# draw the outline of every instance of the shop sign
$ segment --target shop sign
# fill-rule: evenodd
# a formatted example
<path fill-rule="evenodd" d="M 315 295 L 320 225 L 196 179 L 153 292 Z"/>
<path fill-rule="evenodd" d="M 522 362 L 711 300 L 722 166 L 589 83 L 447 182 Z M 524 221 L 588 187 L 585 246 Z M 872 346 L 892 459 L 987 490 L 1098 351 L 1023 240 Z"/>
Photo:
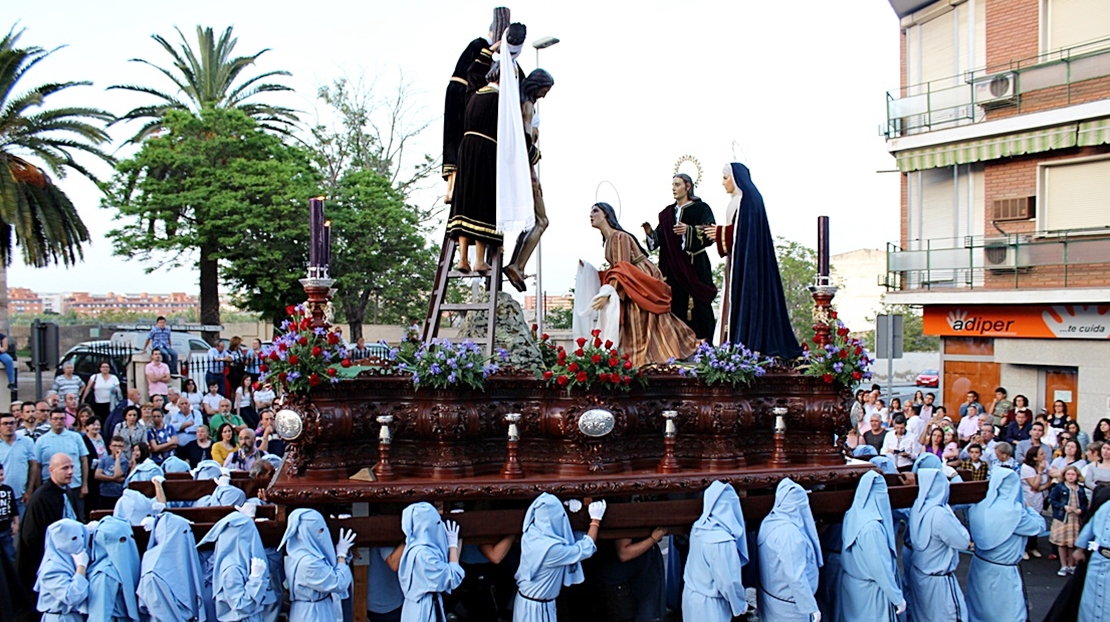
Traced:
<path fill-rule="evenodd" d="M 931 305 L 924 308 L 924 333 L 931 335 L 977 337 L 1092 339 L 1110 339 L 1110 305 Z"/>

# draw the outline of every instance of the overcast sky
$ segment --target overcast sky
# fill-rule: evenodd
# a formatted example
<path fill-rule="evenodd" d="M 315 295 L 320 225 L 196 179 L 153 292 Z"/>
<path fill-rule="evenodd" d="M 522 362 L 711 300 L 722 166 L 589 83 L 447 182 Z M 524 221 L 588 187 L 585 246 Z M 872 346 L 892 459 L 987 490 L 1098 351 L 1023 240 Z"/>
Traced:
<path fill-rule="evenodd" d="M 551 72 L 557 84 L 542 104 L 542 176 L 550 224 L 543 243 L 545 290 L 554 295 L 572 288 L 577 258 L 601 264 L 600 236 L 588 226 L 588 209 L 596 199 L 619 205 L 623 227 L 635 232 L 671 201 L 670 180 L 676 159 L 687 153 L 700 160 L 705 175 L 698 192 L 721 220 L 727 201 L 719 182 L 722 167 L 733 158 L 748 165 L 765 200 L 773 233 L 815 247 L 816 216 L 831 215 L 832 252 L 881 247 L 899 236 L 898 174 L 877 172 L 895 168 L 877 129 L 884 123 L 885 92 L 898 86 L 898 22 L 887 1 L 875 0 L 833 5 L 823 0 L 776 2 L 687 0 L 683 2 L 512 2 L 513 19 L 528 25 L 529 41 L 555 35 L 562 42 L 541 52 L 540 65 Z M 25 77 L 26 86 L 58 80 L 91 80 L 93 84 L 50 99 L 54 106 L 79 103 L 121 113 L 151 99 L 120 91 L 104 91 L 108 85 L 134 83 L 169 90 L 169 82 L 152 68 L 127 60 L 136 56 L 169 67 L 168 57 L 149 36 L 156 32 L 177 43 L 176 25 L 192 40 L 196 24 L 236 28 L 239 56 L 271 47 L 249 75 L 278 68 L 293 72 L 284 82 L 297 92 L 269 99 L 313 114 L 316 89 L 340 77 L 377 76 L 384 93 L 402 70 L 414 87 L 417 114 L 434 122 L 408 154 L 440 154 L 443 93 L 456 59 L 470 40 L 486 32 L 494 3 L 463 0 L 384 2 L 164 2 L 51 0 L 8 7 L 25 31 L 21 45 L 65 46 Z M 9 285 L 31 287 L 38 291 L 197 292 L 197 273 L 190 268 L 146 274 L 142 263 L 113 255 L 106 235 L 115 214 L 99 207 L 99 195 L 91 183 L 73 175 L 61 182 L 93 234 L 83 263 L 74 268 L 31 269 L 16 263 L 9 271 Z M 425 206 L 434 203 L 444 188 L 438 184 L 413 198 Z M 136 128 L 122 125 L 111 130 L 118 147 Z M 520 61 L 527 70 L 535 66 L 535 52 L 529 44 Z"/>

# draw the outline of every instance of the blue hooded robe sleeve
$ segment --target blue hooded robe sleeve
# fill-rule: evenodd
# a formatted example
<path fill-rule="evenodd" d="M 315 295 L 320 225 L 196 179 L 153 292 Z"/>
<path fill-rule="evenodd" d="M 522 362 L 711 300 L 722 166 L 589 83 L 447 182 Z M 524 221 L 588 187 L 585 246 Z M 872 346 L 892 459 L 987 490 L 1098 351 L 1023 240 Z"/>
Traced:
<path fill-rule="evenodd" d="M 1077 538 L 1075 546 L 1081 550 L 1087 549 L 1089 545 L 1098 543 L 1099 551 L 1087 551 L 1088 568 L 1081 598 L 1079 620 L 1083 621 L 1104 622 L 1110 619 L 1110 559 L 1105 554 L 1110 548 L 1110 502 L 1098 503 L 1100 494 L 1097 490 L 1091 504 L 1094 513 L 1082 528 Z M 1096 504 L 1101 505 L 1095 509 Z"/>
<path fill-rule="evenodd" d="M 352 575 L 347 563 L 338 563 L 335 548 L 323 516 L 318 511 L 307 509 L 296 509 L 289 515 L 285 534 L 278 548 L 286 550 L 285 571 L 292 603 L 288 619 L 307 622 L 334 622 L 342 615 L 340 600 L 348 596 L 352 580 Z"/>
<path fill-rule="evenodd" d="M 134 539 L 132 525 L 127 521 L 112 515 L 100 520 L 94 532 L 92 560 L 87 573 L 89 585 L 88 622 L 140 622 L 140 615 L 136 595 L 140 572 L 140 556 Z"/>
<path fill-rule="evenodd" d="M 87 611 L 89 584 L 85 576 L 77 573 L 76 565 L 71 556 L 87 550 L 88 535 L 85 526 L 73 519 L 62 519 L 49 526 L 46 532 L 44 557 L 38 571 L 34 590 L 38 593 L 37 610 L 42 613 L 42 622 L 83 622 Z"/>
<path fill-rule="evenodd" d="M 137 593 L 139 606 L 142 613 L 159 622 L 215 622 L 206 615 L 201 567 L 196 548 L 196 543 L 190 523 L 180 516 L 165 512 L 156 518 L 147 549 L 141 560 L 141 570 Z"/>
<path fill-rule="evenodd" d="M 858 484 L 852 506 L 845 515 L 843 526 L 841 562 L 843 570 L 837 600 L 837 619 L 846 621 L 865 620 L 878 622 L 896 620 L 894 609 L 906 601 L 898 583 L 895 531 L 886 481 L 879 473 L 872 471 L 865 474 Z"/>
<path fill-rule="evenodd" d="M 918 495 L 910 512 L 908 532 L 912 543 L 913 552 L 910 567 L 907 571 L 907 581 L 911 586 L 911 603 L 913 620 L 945 620 L 968 622 L 968 612 L 962 589 L 954 573 L 959 561 L 959 551 L 967 549 L 970 543 L 970 536 L 948 505 L 949 482 L 942 471 L 930 468 L 922 468 L 917 473 Z"/>
<path fill-rule="evenodd" d="M 581 562 L 596 553 L 596 543 L 586 535 L 576 538 L 563 506 L 556 497 L 544 492 L 529 507 L 524 518 L 521 542 L 521 559 L 515 576 L 518 587 L 513 609 L 513 622 L 542 622 L 556 619 L 556 600 L 563 586 L 580 584 L 584 579 Z"/>
<path fill-rule="evenodd" d="M 750 172 L 744 164 L 732 163 L 731 167 L 735 184 L 743 193 L 735 219 L 734 237 L 731 254 L 730 297 L 728 317 L 720 319 L 728 325 L 727 339 L 731 343 L 742 344 L 751 350 L 770 356 L 791 359 L 801 356 L 802 352 L 789 319 L 773 237 L 770 230 L 762 196 L 752 181 Z"/>
<path fill-rule="evenodd" d="M 745 523 L 738 496 L 732 486 L 722 481 L 715 481 L 706 490 L 703 497 L 703 513 L 691 529 L 688 554 L 683 577 L 682 611 L 684 618 L 701 622 L 729 622 L 733 617 L 744 614 L 747 609 L 745 589 L 741 581 L 741 568 L 749 562 Z"/>
<path fill-rule="evenodd" d="M 442 593 L 452 591 L 460 585 L 464 577 L 464 569 L 456 562 L 450 562 L 445 527 L 436 509 L 426 501 L 407 506 L 402 513 L 402 530 L 407 538 L 399 567 L 399 578 L 404 600 L 401 618 L 402 622 L 431 622 L 446 619 L 442 602 Z"/>
<path fill-rule="evenodd" d="M 806 491 L 787 477 L 777 485 L 774 508 L 761 524 L 758 537 L 760 576 L 759 610 L 762 618 L 779 622 L 809 622 L 813 613 L 819 611 L 815 597 L 819 581 L 819 568 L 823 562 L 819 539 Z"/>
<path fill-rule="evenodd" d="M 215 603 L 216 618 L 220 622 L 262 622 L 265 606 L 274 602 L 277 597 L 270 587 L 268 563 L 261 576 L 251 576 L 251 559 L 267 560 L 261 538 L 253 521 L 238 511 L 232 512 L 216 523 L 199 543 L 198 547 L 214 544 L 212 559 L 212 596 Z"/>
<path fill-rule="evenodd" d="M 1044 520 L 1037 512 L 1023 503 L 1020 477 L 1011 469 L 993 469 L 990 474 L 988 490 L 984 499 L 970 507 L 968 516 L 971 534 L 975 549 L 969 570 L 967 584 L 967 601 L 970 622 L 1022 622 L 1028 618 L 1028 605 L 1025 594 L 1023 575 L 1019 566 L 1028 536 L 1038 535 L 1044 526 Z"/>

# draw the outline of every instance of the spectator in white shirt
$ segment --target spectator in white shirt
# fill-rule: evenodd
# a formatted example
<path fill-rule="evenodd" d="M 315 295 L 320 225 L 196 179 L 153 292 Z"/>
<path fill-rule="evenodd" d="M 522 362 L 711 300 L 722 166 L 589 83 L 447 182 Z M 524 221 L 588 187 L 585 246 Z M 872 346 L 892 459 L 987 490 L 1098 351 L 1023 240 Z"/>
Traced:
<path fill-rule="evenodd" d="M 935 393 L 930 393 L 925 395 L 923 404 L 920 409 L 919 416 L 923 418 L 923 420 L 928 421 L 934 414 L 936 407 L 934 403 L 935 401 Z"/>
<path fill-rule="evenodd" d="M 965 413 L 959 424 L 957 430 L 960 443 L 966 443 L 970 441 L 972 435 L 979 431 L 980 425 L 980 417 L 978 408 L 975 404 L 967 405 Z"/>
<path fill-rule="evenodd" d="M 225 399 L 219 392 L 220 382 L 211 382 L 209 385 L 209 392 L 205 394 L 202 399 L 201 403 L 205 416 L 209 418 L 213 417 L 219 412 L 220 402 Z"/>
<path fill-rule="evenodd" d="M 919 446 L 915 438 L 907 433 L 907 424 L 904 416 L 900 414 L 893 418 L 893 428 L 885 436 L 880 454 L 893 456 L 897 467 L 899 471 L 910 470 L 920 451 Z"/>

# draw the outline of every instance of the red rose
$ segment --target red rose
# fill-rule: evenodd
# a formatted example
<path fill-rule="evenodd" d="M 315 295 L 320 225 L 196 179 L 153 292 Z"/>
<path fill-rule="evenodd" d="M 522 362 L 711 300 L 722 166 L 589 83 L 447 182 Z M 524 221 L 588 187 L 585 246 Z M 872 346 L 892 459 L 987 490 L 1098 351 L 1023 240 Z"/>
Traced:
<path fill-rule="evenodd" d="M 314 346 L 311 351 L 311 355 L 314 357 L 319 357 L 322 355 L 323 351 L 321 347 L 319 346 Z"/>
<path fill-rule="evenodd" d="M 577 345 L 581 348 L 585 346 L 587 339 L 583 337 L 581 337 L 576 340 Z"/>
<path fill-rule="evenodd" d="M 600 329 L 594 329 L 591 331 L 591 335 L 595 337 L 598 337 L 600 334 Z"/>
<path fill-rule="evenodd" d="M 630 360 L 630 354 L 626 353 L 621 356 L 622 360 Z"/>
<path fill-rule="evenodd" d="M 327 343 L 330 345 L 335 345 L 339 343 L 339 336 L 334 333 L 329 333 L 327 336 Z"/>
<path fill-rule="evenodd" d="M 288 357 L 288 361 L 290 365 L 297 365 L 299 362 L 299 357 L 296 355 L 291 355 Z"/>
<path fill-rule="evenodd" d="M 613 345 L 613 344 L 611 340 L 606 340 L 604 345 L 605 349 L 611 349 Z"/>
<path fill-rule="evenodd" d="M 851 375 L 854 380 L 860 380 L 862 377 L 862 373 L 858 371 L 853 371 Z"/>
<path fill-rule="evenodd" d="M 580 348 L 573 353 L 577 356 L 580 357 L 584 356 L 584 350 Z"/>
<path fill-rule="evenodd" d="M 838 335 L 843 337 L 848 335 L 849 334 L 849 330 L 847 328 L 843 327 L 838 329 L 838 332 L 837 330 Z"/>
<path fill-rule="evenodd" d="M 285 352 L 288 348 L 288 346 L 283 342 L 282 342 L 278 344 L 278 349 L 283 352 Z M 276 360 L 278 359 L 274 359 L 272 360 Z"/>
<path fill-rule="evenodd" d="M 849 353 L 847 349 L 842 349 L 839 351 L 839 355 L 841 359 L 846 359 L 849 357 Z"/>
<path fill-rule="evenodd" d="M 543 341 L 547 341 L 549 340 L 549 336 L 547 333 L 543 333 L 545 334 L 542 334 L 541 339 Z"/>
<path fill-rule="evenodd" d="M 602 344 L 600 338 L 595 338 L 593 343 L 593 347 L 596 348 L 600 348 Z"/>
<path fill-rule="evenodd" d="M 262 386 L 261 382 L 254 382 L 252 385 L 253 390 L 256 391 L 261 390 Z"/>
<path fill-rule="evenodd" d="M 823 381 L 827 383 L 832 383 L 834 378 L 832 374 L 824 374 L 822 377 Z"/>
<path fill-rule="evenodd" d="M 609 366 L 614 368 L 618 366 L 619 362 L 620 361 L 616 358 L 610 358 L 609 361 Z"/>
<path fill-rule="evenodd" d="M 626 385 L 631 383 L 632 378 L 628 375 L 624 375 L 621 379 L 621 382 Z"/>
<path fill-rule="evenodd" d="M 538 324 L 534 323 L 531 326 L 531 330 L 533 331 L 537 331 L 538 329 Z"/>
<path fill-rule="evenodd" d="M 289 305 L 285 308 L 287 315 L 293 315 L 296 310 L 295 306 L 291 305 Z"/>
<path fill-rule="evenodd" d="M 285 372 L 280 372 L 278 376 L 279 381 L 284 383 L 287 379 L 287 373 Z"/>
<path fill-rule="evenodd" d="M 610 357 L 616 357 L 619 355 L 618 351 L 614 349 L 610 349 L 609 353 Z"/>
<path fill-rule="evenodd" d="M 338 370 L 332 367 L 328 367 L 326 371 L 327 375 L 333 377 L 337 376 Z"/>
<path fill-rule="evenodd" d="M 553 372 L 549 370 L 545 370 L 542 375 L 544 380 L 549 380 L 554 376 Z"/>
<path fill-rule="evenodd" d="M 569 364 L 568 368 L 567 368 L 569 372 L 574 373 L 578 371 L 579 369 L 579 365 L 575 362 L 573 362 Z"/>
<path fill-rule="evenodd" d="M 263 364 L 259 366 L 260 372 L 264 373 L 269 372 L 270 369 L 268 365 L 264 364 Z"/>
<path fill-rule="evenodd" d="M 275 351 L 270 353 L 269 358 L 272 361 L 276 361 L 280 360 L 280 358 L 279 354 Z"/>
<path fill-rule="evenodd" d="M 628 370 L 632 369 L 633 365 L 630 361 L 626 360 L 623 364 L 623 369 Z"/>
<path fill-rule="evenodd" d="M 299 325 L 301 330 L 307 330 L 311 325 L 311 318 L 306 317 L 302 319 Z"/>
<path fill-rule="evenodd" d="M 576 380 L 581 383 L 588 381 L 588 376 L 587 372 L 583 371 L 579 371 L 576 376 Z"/>
<path fill-rule="evenodd" d="M 857 346 L 856 346 L 854 350 L 854 354 L 857 356 L 861 355 L 863 351 L 861 347 Z"/>
<path fill-rule="evenodd" d="M 314 373 L 309 376 L 309 383 L 312 387 L 317 385 L 321 382 L 321 378 L 318 373 Z"/>
<path fill-rule="evenodd" d="M 598 380 L 603 383 L 609 381 L 609 374 L 603 372 L 598 375 Z"/>
<path fill-rule="evenodd" d="M 835 311 L 830 311 L 830 315 L 829 313 L 831 319 L 837 319 L 838 317 L 838 313 Z"/>
<path fill-rule="evenodd" d="M 591 358 L 592 363 L 597 364 L 601 362 L 602 358 L 600 354 L 593 354 Z"/>
<path fill-rule="evenodd" d="M 340 363 L 341 366 L 345 368 L 349 368 L 352 366 L 352 362 L 348 359 L 343 359 Z"/>
<path fill-rule="evenodd" d="M 563 386 L 567 385 L 569 381 L 568 377 L 564 375 L 560 375 L 557 379 L 557 383 L 559 386 Z"/>
<path fill-rule="evenodd" d="M 565 361 L 566 357 L 566 352 L 562 350 L 560 350 L 557 357 L 558 361 L 563 362 Z"/>
<path fill-rule="evenodd" d="M 620 384 L 622 380 L 621 376 L 615 373 L 610 376 L 610 380 L 612 384 Z"/>
<path fill-rule="evenodd" d="M 299 345 L 303 346 L 307 346 L 308 342 L 308 338 L 305 336 L 301 336 L 297 341 Z"/>
<path fill-rule="evenodd" d="M 803 342 L 801 345 L 802 349 L 805 351 L 809 351 L 810 348 L 809 347 L 808 342 Z"/>

